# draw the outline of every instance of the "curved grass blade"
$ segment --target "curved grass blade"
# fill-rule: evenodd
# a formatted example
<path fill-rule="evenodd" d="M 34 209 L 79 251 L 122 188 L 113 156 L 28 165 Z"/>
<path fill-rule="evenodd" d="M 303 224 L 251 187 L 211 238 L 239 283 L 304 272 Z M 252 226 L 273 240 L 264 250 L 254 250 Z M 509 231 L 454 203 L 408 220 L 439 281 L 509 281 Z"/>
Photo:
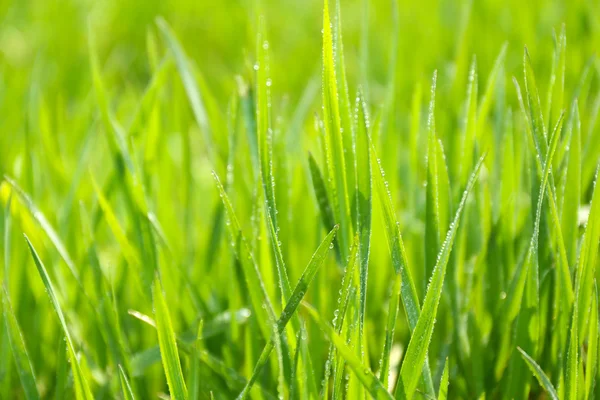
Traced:
<path fill-rule="evenodd" d="M 12 308 L 6 287 L 2 286 L 0 289 L 3 307 L 4 324 L 19 377 L 26 400 L 35 400 L 40 398 L 37 388 L 35 375 L 32 363 L 27 351 L 22 333 Z"/>
<path fill-rule="evenodd" d="M 7 176 L 4 176 L 5 181 L 10 185 L 17 195 L 18 198 L 46 234 L 54 246 L 74 277 L 79 283 L 79 273 L 66 247 L 50 223 L 42 212 L 33 202 L 29 195 L 19 187 L 17 183 L 11 178 Z"/>
<path fill-rule="evenodd" d="M 467 199 L 475 183 L 485 157 L 485 154 L 477 163 L 466 187 L 452 223 L 440 252 L 425 298 L 422 310 L 414 330 L 401 366 L 400 377 L 396 390 L 396 398 L 412 398 L 416 388 L 426 357 L 434 326 L 447 266 L 454 240 Z"/>
<path fill-rule="evenodd" d="M 120 381 L 124 400 L 135 400 L 135 397 L 128 379 L 121 365 L 117 366 L 119 367 Z"/>
<path fill-rule="evenodd" d="M 313 307 L 304 302 L 302 304 L 325 334 L 333 343 L 337 350 L 354 373 L 373 398 L 378 399 L 392 399 L 391 394 L 385 389 L 383 385 L 371 371 L 371 370 L 363 365 L 360 359 L 356 356 L 355 351 L 351 349 L 346 345 L 345 340 L 336 333 L 334 327 L 325 321 Z"/>
<path fill-rule="evenodd" d="M 156 277 L 152 288 L 153 300 L 153 305 L 156 321 L 156 327 L 164 370 L 172 397 L 176 400 L 185 400 L 189 397 L 184 380 L 182 371 L 174 332 L 172 327 L 168 309 L 159 280 Z"/>
<path fill-rule="evenodd" d="M 271 336 L 271 330 L 268 326 L 268 315 L 275 315 L 272 304 L 265 287 L 259 270 L 247 241 L 243 234 L 232 205 L 227 194 L 216 173 L 213 170 L 213 175 L 215 180 L 223 203 L 225 208 L 226 215 L 229 221 L 227 225 L 234 253 L 241 264 L 249 293 L 253 310 L 257 318 L 258 323 L 265 340 Z"/>
<path fill-rule="evenodd" d="M 308 287 L 319 268 L 323 263 L 329 249 L 338 230 L 337 224 L 325 238 L 316 250 L 295 287 L 289 300 L 276 323 L 277 329 L 274 334 L 281 335 L 289 321 L 295 313 L 298 306 L 305 294 Z M 246 398 L 249 394 L 250 390 L 257 379 L 259 374 L 268 361 L 268 358 L 275 345 L 273 336 L 271 337 L 265 346 L 247 384 L 238 397 L 240 399 Z"/>
<path fill-rule="evenodd" d="M 520 348 L 517 348 L 521 354 L 524 360 L 540 384 L 545 390 L 552 400 L 559 400 L 558 394 L 547 376 L 536 362 L 524 351 Z"/>
<path fill-rule="evenodd" d="M 40 276 L 43 282 L 55 312 L 57 315 L 67 343 L 67 349 L 72 369 L 76 398 L 79 400 L 93 400 L 93 396 L 82 370 L 76 354 L 75 348 L 69 332 L 63 312 L 55 293 L 54 288 L 46 269 L 33 246 L 25 234 L 25 239 L 29 247 L 31 253 L 34 260 Z"/>

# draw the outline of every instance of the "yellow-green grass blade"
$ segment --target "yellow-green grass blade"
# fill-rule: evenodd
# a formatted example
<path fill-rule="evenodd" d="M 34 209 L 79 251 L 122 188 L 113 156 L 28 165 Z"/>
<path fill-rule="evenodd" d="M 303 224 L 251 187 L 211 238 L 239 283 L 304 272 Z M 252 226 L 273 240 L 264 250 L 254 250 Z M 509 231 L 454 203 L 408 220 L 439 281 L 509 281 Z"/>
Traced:
<path fill-rule="evenodd" d="M 422 286 L 424 286 L 430 277 L 435 266 L 438 252 L 443 237 L 442 228 L 440 222 L 440 209 L 438 175 L 437 153 L 436 151 L 437 143 L 435 127 L 435 94 L 436 90 L 437 70 L 433 75 L 431 89 L 431 98 L 429 107 L 428 122 L 427 151 L 427 173 L 426 196 L 425 227 L 424 253 L 425 255 L 425 279 Z"/>
<path fill-rule="evenodd" d="M 176 65 L 187 96 L 195 119 L 204 137 L 205 143 L 208 149 L 208 154 L 214 161 L 213 148 L 212 132 L 206 108 L 196 81 L 188 58 L 183 48 L 177 39 L 171 28 L 163 18 L 159 17 L 156 22 L 163 37 L 175 59 Z"/>
<path fill-rule="evenodd" d="M 569 332 L 569 339 L 567 345 L 566 372 L 565 373 L 565 400 L 577 400 L 578 384 L 578 350 L 579 346 L 578 335 L 578 324 L 577 319 L 578 317 L 577 306 L 576 302 L 572 314 L 571 326 Z"/>
<path fill-rule="evenodd" d="M 30 197 L 12 178 L 5 176 L 4 179 L 11 187 L 19 200 L 39 225 L 50 240 L 76 280 L 80 283 L 79 272 L 72 258 L 65 245 L 52 225 L 41 210 L 37 207 Z"/>
<path fill-rule="evenodd" d="M 597 286 L 594 285 L 593 295 L 589 321 L 589 325 L 587 345 L 587 351 L 585 379 L 585 399 L 593 398 L 593 391 L 596 384 L 596 377 L 598 365 L 598 341 L 599 321 Z"/>
<path fill-rule="evenodd" d="M 336 234 L 338 230 L 337 224 L 325 238 L 316 250 L 291 294 L 290 298 L 280 316 L 274 325 L 276 325 L 273 335 L 280 336 L 284 331 L 285 327 L 296 311 L 316 273 L 324 261 Z M 247 384 L 238 397 L 238 398 L 243 399 L 249 395 L 251 389 L 259 374 L 265 366 L 272 351 L 276 343 L 272 336 L 266 344 L 254 369 L 252 375 Z"/>
<path fill-rule="evenodd" d="M 542 208 L 546 187 L 549 183 L 550 172 L 552 168 L 552 160 L 556 149 L 564 115 L 563 112 L 553 131 L 549 148 L 547 145 L 546 160 L 540 185 L 535 213 L 534 229 L 525 259 L 522 265 L 517 269 L 509 290 L 503 323 L 510 324 L 518 316 L 515 337 L 515 343 L 525 351 L 533 353 L 538 346 L 539 336 L 539 280 L 538 261 L 540 224 L 542 212 Z M 514 354 L 511 360 L 508 383 L 509 396 L 522 396 L 529 392 L 527 379 L 523 374 L 523 364 Z"/>
<path fill-rule="evenodd" d="M 384 387 L 389 388 L 390 362 L 391 353 L 395 330 L 398 311 L 399 310 L 400 298 L 401 275 L 396 273 L 389 302 L 388 316 L 385 335 L 384 344 L 380 365 L 380 373 L 379 377 Z"/>
<path fill-rule="evenodd" d="M 336 332 L 333 326 L 325 321 L 314 308 L 306 303 L 301 303 L 331 341 L 347 364 L 351 369 L 371 396 L 376 399 L 393 399 L 391 395 L 384 387 L 371 370 L 363 365 L 359 357 L 355 354 L 354 350 L 350 349 L 346 344 L 344 339 Z"/>
<path fill-rule="evenodd" d="M 573 110 L 571 136 L 569 142 L 569 146 L 566 176 L 564 184 L 565 185 L 564 196 L 562 200 L 561 221 L 561 226 L 569 264 L 573 268 L 575 265 L 576 259 L 578 232 L 578 213 L 581 197 L 581 123 L 579 115 L 579 107 L 576 101 Z"/>
<path fill-rule="evenodd" d="M 118 366 L 119 370 L 119 373 L 121 386 L 123 397 L 124 400 L 135 400 L 135 396 L 134 395 L 130 384 L 126 374 L 121 365 Z"/>
<path fill-rule="evenodd" d="M 235 256 L 239 260 L 243 270 L 253 310 L 262 333 L 266 340 L 271 336 L 271 330 L 268 326 L 268 315 L 274 315 L 274 311 L 273 306 L 265 287 L 259 270 L 250 248 L 249 244 L 243 234 L 229 198 L 221 182 L 214 171 L 213 174 L 221 198 L 225 208 L 226 217 L 228 220 L 227 227 Z"/>
<path fill-rule="evenodd" d="M 60 304 L 57 297 L 52 283 L 46 269 L 29 239 L 25 235 L 25 239 L 29 247 L 30 251 L 53 307 L 58 318 L 67 343 L 67 349 L 72 369 L 76 400 L 93 400 L 93 396 L 90 388 L 81 368 L 69 330 L 67 323 Z"/>
<path fill-rule="evenodd" d="M 343 126 L 341 120 L 338 88 L 337 84 L 332 32 L 329 11 L 328 0 L 324 1 L 323 21 L 323 78 L 322 86 L 323 118 L 329 175 L 332 179 L 330 185 L 329 192 L 333 201 L 335 218 L 340 227 L 340 233 L 339 237 L 342 259 L 346 259 L 349 248 L 352 226 L 346 174 L 343 135 Z"/>
<path fill-rule="evenodd" d="M 579 334 L 582 336 L 586 334 L 588 325 L 586 316 L 589 314 L 589 310 L 592 298 L 593 280 L 596 272 L 598 255 L 598 249 L 600 238 L 600 186 L 598 183 L 598 171 L 600 171 L 600 162 L 597 168 L 590 210 L 582 241 L 577 267 L 576 290 L 578 305 L 578 312 Z"/>
<path fill-rule="evenodd" d="M 174 400 L 186 400 L 188 396 L 187 388 L 184 379 L 178 352 L 175 334 L 172 326 L 168 308 L 159 279 L 155 278 L 152 290 L 153 305 L 156 322 L 156 327 L 163 366 L 170 392 Z"/>
<path fill-rule="evenodd" d="M 435 266 L 420 315 L 412 335 L 402 363 L 399 380 L 396 389 L 396 398 L 412 398 L 416 389 L 427 354 L 434 326 L 448 262 L 456 233 L 459 225 L 463 210 L 469 195 L 475 183 L 484 160 L 485 155 L 477 163 L 472 173 L 459 204 L 453 221 L 450 226 Z"/>
<path fill-rule="evenodd" d="M 446 359 L 444 365 L 439 387 L 438 395 L 437 399 L 440 400 L 446 400 L 448 397 L 449 375 L 449 364 L 448 359 Z"/>
<path fill-rule="evenodd" d="M 371 141 L 371 152 L 376 163 L 378 172 L 373 174 L 383 218 L 388 247 L 395 273 L 401 275 L 401 286 L 400 290 L 402 302 L 411 332 L 415 329 L 421 310 L 418 296 L 415 284 L 413 280 L 399 226 L 392 203 L 392 198 L 389 190 L 389 186 L 385 178 L 385 173 L 379 159 L 376 154 L 373 143 Z M 433 383 L 427 358 L 423 367 L 423 379 L 428 393 L 434 394 Z"/>
<path fill-rule="evenodd" d="M 27 351 L 23 335 L 16 318 L 10 301 L 8 293 L 4 284 L 2 284 L 0 289 L 2 298 L 4 327 L 9 340 L 11 351 L 23 390 L 24 395 L 27 400 L 34 400 L 40 398 L 36 384 L 36 380 L 32 362 Z"/>
<path fill-rule="evenodd" d="M 557 393 L 550 380 L 541 368 L 525 351 L 518 347 L 518 351 L 520 352 L 523 359 L 548 395 L 552 400 L 558 400 L 559 398 Z"/>

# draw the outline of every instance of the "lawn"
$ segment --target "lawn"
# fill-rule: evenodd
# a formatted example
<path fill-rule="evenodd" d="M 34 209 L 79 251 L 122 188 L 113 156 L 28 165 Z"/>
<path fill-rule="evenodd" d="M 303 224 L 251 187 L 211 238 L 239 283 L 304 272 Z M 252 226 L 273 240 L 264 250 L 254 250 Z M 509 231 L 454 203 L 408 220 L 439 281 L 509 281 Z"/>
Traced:
<path fill-rule="evenodd" d="M 600 232 L 600 190 L 595 183 L 600 167 L 600 61 L 594 56 L 600 45 L 600 4 L 591 0 L 371 0 L 225 0 L 221 1 L 161 0 L 7 0 L 0 5 L 0 399 L 395 399 L 600 399 L 598 275 Z"/>

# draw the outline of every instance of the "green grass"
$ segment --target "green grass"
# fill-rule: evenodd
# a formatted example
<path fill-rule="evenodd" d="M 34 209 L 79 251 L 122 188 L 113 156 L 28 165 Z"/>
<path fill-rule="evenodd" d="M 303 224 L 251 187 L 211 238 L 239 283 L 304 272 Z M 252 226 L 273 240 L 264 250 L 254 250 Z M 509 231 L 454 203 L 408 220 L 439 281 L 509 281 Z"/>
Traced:
<path fill-rule="evenodd" d="M 0 399 L 189 399 L 381 399 L 512 398 L 600 399 L 599 314 L 597 288 L 600 234 L 600 190 L 595 183 L 600 166 L 600 63 L 593 54 L 600 44 L 600 8 L 594 1 L 311 1 L 138 1 L 35 0 L 0 4 L 0 311 Z"/>

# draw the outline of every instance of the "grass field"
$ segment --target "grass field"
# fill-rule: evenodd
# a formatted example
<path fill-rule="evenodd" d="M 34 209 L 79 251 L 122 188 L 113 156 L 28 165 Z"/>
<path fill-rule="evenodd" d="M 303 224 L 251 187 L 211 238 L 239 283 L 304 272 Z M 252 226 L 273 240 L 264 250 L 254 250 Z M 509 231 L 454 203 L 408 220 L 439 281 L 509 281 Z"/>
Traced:
<path fill-rule="evenodd" d="M 403 0 L 284 0 L 164 1 L 10 0 L 0 5 L 0 399 L 366 399 L 600 399 L 598 276 L 600 229 L 600 190 L 595 183 L 600 163 L 600 61 L 594 56 L 600 45 L 600 5 L 597 1 Z"/>

